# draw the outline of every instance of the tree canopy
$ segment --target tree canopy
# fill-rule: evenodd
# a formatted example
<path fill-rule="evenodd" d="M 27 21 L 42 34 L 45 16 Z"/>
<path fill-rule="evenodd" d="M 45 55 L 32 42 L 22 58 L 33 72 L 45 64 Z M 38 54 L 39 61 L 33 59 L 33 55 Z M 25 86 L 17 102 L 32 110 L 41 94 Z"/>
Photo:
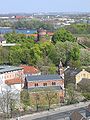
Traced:
<path fill-rule="evenodd" d="M 62 28 L 63 29 L 58 29 L 54 34 L 52 38 L 52 40 L 55 44 L 57 41 L 65 42 L 66 41 L 75 42 L 75 39 L 73 35 L 68 31 Z"/>

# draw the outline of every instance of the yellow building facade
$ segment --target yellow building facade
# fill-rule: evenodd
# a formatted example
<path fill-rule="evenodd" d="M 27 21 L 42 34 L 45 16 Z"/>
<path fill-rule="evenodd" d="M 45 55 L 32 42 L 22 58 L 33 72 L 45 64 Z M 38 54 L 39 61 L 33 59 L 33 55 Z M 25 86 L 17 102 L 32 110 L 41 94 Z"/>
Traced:
<path fill-rule="evenodd" d="M 84 69 L 75 76 L 76 80 L 76 86 L 83 78 L 87 79 L 90 79 L 90 73 L 88 72 Z"/>

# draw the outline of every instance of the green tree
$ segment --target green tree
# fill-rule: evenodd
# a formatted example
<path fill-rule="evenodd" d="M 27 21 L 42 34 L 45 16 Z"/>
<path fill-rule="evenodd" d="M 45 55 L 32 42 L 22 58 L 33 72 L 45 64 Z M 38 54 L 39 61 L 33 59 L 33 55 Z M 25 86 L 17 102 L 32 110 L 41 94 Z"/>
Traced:
<path fill-rule="evenodd" d="M 43 28 L 47 30 L 53 30 L 54 29 L 53 24 L 40 21 L 36 19 L 31 19 L 33 20 L 20 20 L 14 23 L 13 26 L 15 26 L 15 28 L 23 28 L 21 29 L 25 28 L 30 29 L 34 29 Z"/>
<path fill-rule="evenodd" d="M 50 71 L 47 73 L 52 74 L 56 74 L 57 68 L 54 64 L 51 64 L 48 71 Z"/>
<path fill-rule="evenodd" d="M 17 65 L 21 64 L 21 56 L 22 50 L 19 46 L 15 46 L 10 48 L 9 59 L 9 63 L 12 65 Z"/>
<path fill-rule="evenodd" d="M 86 34 L 84 35 L 89 34 L 90 34 L 90 24 L 85 23 L 81 23 L 79 24 L 72 24 L 69 26 L 65 26 L 65 29 L 69 31 L 73 34 Z"/>
<path fill-rule="evenodd" d="M 90 84 L 89 80 L 87 81 L 86 81 L 83 83 L 78 83 L 78 91 L 82 93 L 82 94 L 85 98 L 86 100 L 90 100 Z"/>
<path fill-rule="evenodd" d="M 72 49 L 71 48 L 70 55 L 71 59 L 75 61 L 79 59 L 80 57 L 80 50 L 78 44 L 75 44 Z"/>
<path fill-rule="evenodd" d="M 21 44 L 24 43 L 28 43 L 29 44 L 34 43 L 34 37 L 26 37 L 26 35 L 24 34 L 20 34 L 13 32 L 11 33 L 6 33 L 4 36 L 8 44 L 9 43 L 17 43 Z"/>
<path fill-rule="evenodd" d="M 52 38 L 52 41 L 55 43 L 58 41 L 66 42 L 65 41 L 75 42 L 75 39 L 73 35 L 68 31 L 64 29 L 58 29 L 54 34 Z"/>
<path fill-rule="evenodd" d="M 72 67 L 79 67 L 80 65 L 80 49 L 78 43 L 74 42 L 73 43 L 68 41 L 67 40 L 64 44 L 66 52 L 66 60 L 65 64 L 66 66 L 69 65 Z"/>
<path fill-rule="evenodd" d="M 5 47 L 0 47 L 0 64 L 9 64 L 9 48 Z"/>
<path fill-rule="evenodd" d="M 70 51 L 70 66 L 75 67 L 80 67 L 81 63 L 80 65 L 80 49 L 78 44 L 76 43 L 74 43 L 74 44 Z"/>
<path fill-rule="evenodd" d="M 42 59 L 42 50 L 41 52 L 39 44 L 35 44 L 32 48 L 31 46 L 30 52 L 31 58 L 31 63 L 34 65 L 40 60 Z"/>
<path fill-rule="evenodd" d="M 61 42 L 58 41 L 55 45 L 56 52 L 56 56 L 57 60 L 56 59 L 57 63 L 56 65 L 58 65 L 61 59 L 62 59 L 64 65 L 66 61 L 66 56 L 67 58 L 66 54 L 65 43 Z"/>
<path fill-rule="evenodd" d="M 23 103 L 25 107 L 31 106 L 30 105 L 30 95 L 28 91 L 24 89 L 25 90 L 21 91 L 20 96 L 21 103 Z"/>
<path fill-rule="evenodd" d="M 77 97 L 74 84 L 71 83 L 67 85 L 66 90 L 66 96 L 67 104 L 72 104 L 77 102 L 79 101 L 75 98 Z"/>
<path fill-rule="evenodd" d="M 31 61 L 30 49 L 26 48 L 28 47 L 23 46 L 21 53 L 21 63 L 24 64 L 31 64 L 32 60 Z"/>
<path fill-rule="evenodd" d="M 89 51 L 85 49 L 81 49 L 80 52 L 80 60 L 82 65 L 85 66 L 89 66 L 90 64 L 90 51 Z"/>

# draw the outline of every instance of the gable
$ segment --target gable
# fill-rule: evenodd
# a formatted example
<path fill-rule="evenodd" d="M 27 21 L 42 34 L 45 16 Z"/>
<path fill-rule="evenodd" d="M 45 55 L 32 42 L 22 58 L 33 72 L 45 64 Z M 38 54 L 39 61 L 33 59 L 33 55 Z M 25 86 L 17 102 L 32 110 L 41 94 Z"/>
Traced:
<path fill-rule="evenodd" d="M 80 82 L 83 78 L 85 78 L 90 79 L 90 73 L 84 70 L 83 70 L 77 74 L 76 77 L 76 83 Z"/>
<path fill-rule="evenodd" d="M 86 71 L 83 71 L 79 72 L 76 76 L 76 77 L 89 78 L 90 78 L 90 73 Z"/>

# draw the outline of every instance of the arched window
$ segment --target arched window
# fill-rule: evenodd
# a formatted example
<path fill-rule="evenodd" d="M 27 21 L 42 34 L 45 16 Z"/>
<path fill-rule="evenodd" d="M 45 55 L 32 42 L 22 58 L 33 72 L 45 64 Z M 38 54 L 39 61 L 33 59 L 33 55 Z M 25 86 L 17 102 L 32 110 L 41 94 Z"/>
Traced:
<path fill-rule="evenodd" d="M 43 86 L 47 86 L 47 83 L 43 83 Z"/>
<path fill-rule="evenodd" d="M 35 87 L 38 86 L 38 83 L 35 83 Z"/>
<path fill-rule="evenodd" d="M 52 82 L 52 85 L 56 85 L 56 82 Z"/>

